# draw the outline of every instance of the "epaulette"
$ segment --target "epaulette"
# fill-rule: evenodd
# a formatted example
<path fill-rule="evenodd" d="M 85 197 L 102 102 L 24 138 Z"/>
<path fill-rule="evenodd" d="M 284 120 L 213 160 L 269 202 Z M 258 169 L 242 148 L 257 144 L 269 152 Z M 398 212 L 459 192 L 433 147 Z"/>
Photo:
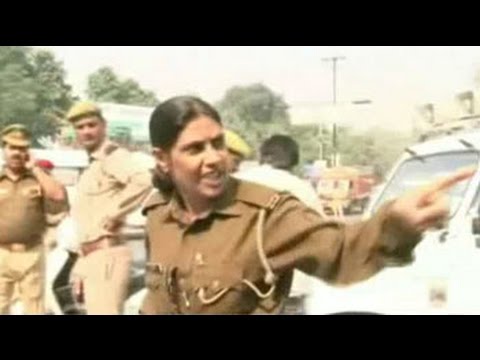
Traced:
<path fill-rule="evenodd" d="M 158 190 L 154 190 L 150 195 L 145 202 L 144 206 L 142 208 L 142 214 L 145 215 L 151 210 L 159 206 L 167 205 L 170 201 L 170 197 L 168 197 L 164 195 L 159 191 Z"/>
<path fill-rule="evenodd" d="M 242 202 L 262 208 L 270 210 L 274 209 L 278 204 L 282 198 L 283 193 L 271 188 L 261 185 L 253 183 L 246 181 L 239 181 L 236 195 L 236 199 Z"/>

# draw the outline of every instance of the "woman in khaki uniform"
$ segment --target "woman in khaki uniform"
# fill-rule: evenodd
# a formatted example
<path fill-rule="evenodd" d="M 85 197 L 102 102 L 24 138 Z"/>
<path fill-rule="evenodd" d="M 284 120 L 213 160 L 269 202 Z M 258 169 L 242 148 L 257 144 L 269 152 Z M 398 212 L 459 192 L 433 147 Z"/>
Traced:
<path fill-rule="evenodd" d="M 280 312 L 290 289 L 293 271 L 297 269 L 335 284 L 349 284 L 369 278 L 387 265 L 407 263 L 412 260 L 412 253 L 424 230 L 444 219 L 448 213 L 444 192 L 447 188 L 471 176 L 474 170 L 465 170 L 385 205 L 370 221 L 351 226 L 332 221 L 326 221 L 291 195 L 229 177 L 226 168 L 227 151 L 224 142 L 224 133 L 218 113 L 208 104 L 199 99 L 191 97 L 178 97 L 165 102 L 156 109 L 151 117 L 150 130 L 158 172 L 155 182 L 160 191 L 148 201 L 144 209 L 147 216 L 148 247 L 147 282 L 148 293 L 141 310 L 142 314 L 275 314 Z"/>

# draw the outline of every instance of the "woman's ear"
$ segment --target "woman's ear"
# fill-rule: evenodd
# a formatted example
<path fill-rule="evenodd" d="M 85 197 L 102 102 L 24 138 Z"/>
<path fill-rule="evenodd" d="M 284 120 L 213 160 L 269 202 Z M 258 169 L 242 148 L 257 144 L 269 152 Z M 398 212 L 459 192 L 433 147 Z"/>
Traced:
<path fill-rule="evenodd" d="M 157 168 L 162 172 L 165 174 L 169 174 L 169 165 L 168 156 L 167 152 L 159 148 L 154 148 L 152 152 L 153 157 L 154 156 L 156 163 Z"/>

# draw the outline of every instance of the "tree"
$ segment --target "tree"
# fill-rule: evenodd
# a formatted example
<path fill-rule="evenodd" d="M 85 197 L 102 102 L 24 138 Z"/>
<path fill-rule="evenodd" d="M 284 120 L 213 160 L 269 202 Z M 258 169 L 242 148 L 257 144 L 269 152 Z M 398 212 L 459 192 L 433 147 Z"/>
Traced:
<path fill-rule="evenodd" d="M 391 167 L 406 147 L 410 146 L 414 141 L 414 137 L 410 134 L 406 133 L 404 134 L 379 128 L 373 128 L 364 133 L 356 133 L 345 127 L 339 128 L 340 146 L 341 161 L 343 165 L 362 166 L 372 166 L 376 174 L 381 177 L 385 176 Z"/>
<path fill-rule="evenodd" d="M 329 142 L 326 138 L 325 129 L 321 129 L 316 125 L 292 125 L 289 132 L 289 135 L 298 142 L 300 148 L 301 158 L 301 164 L 312 163 L 320 159 L 321 154 L 325 158 L 327 158 L 330 150 Z M 319 131 L 321 131 L 321 137 Z"/>
<path fill-rule="evenodd" d="M 263 84 L 255 84 L 247 86 L 236 86 L 229 89 L 223 98 L 217 105 L 224 121 L 225 126 L 239 133 L 253 148 L 258 149 L 262 142 L 274 134 L 280 134 L 289 135 L 299 143 L 301 156 L 300 165 L 313 162 L 319 159 L 321 145 L 326 159 L 331 152 L 330 134 L 326 127 L 320 127 L 316 125 L 291 125 L 288 110 L 289 106 L 282 96 L 278 94 Z"/>
<path fill-rule="evenodd" d="M 288 110 L 288 106 L 282 96 L 262 84 L 254 84 L 247 86 L 236 86 L 229 89 L 217 105 L 225 126 L 239 133 L 253 147 L 257 150 L 263 141 L 274 134 L 283 134 L 291 136 L 298 142 L 301 154 L 301 165 L 319 160 L 321 152 L 324 159 L 329 159 L 333 153 L 332 142 L 332 131 L 327 126 L 309 125 L 291 125 Z M 404 148 L 413 142 L 412 134 L 403 134 L 378 128 L 374 128 L 364 133 L 354 132 L 351 128 L 341 127 L 338 129 L 339 145 L 339 152 L 341 156 L 341 164 L 349 166 L 372 166 L 377 175 L 381 176 L 385 175 Z"/>
<path fill-rule="evenodd" d="M 45 136 L 54 135 L 60 126 L 60 119 L 71 104 L 73 100 L 70 86 L 66 84 L 63 64 L 55 59 L 52 53 L 43 50 L 35 51 L 28 47 L 14 46 L 1 46 L 0 51 L 0 128 L 12 123 L 22 123 L 30 129 L 35 139 Z"/>
<path fill-rule="evenodd" d="M 217 103 L 217 108 L 221 114 L 225 124 L 225 126 L 239 133 L 252 147 L 256 148 L 265 140 L 273 134 L 282 133 L 282 134 L 289 133 L 290 129 L 288 106 L 281 95 L 277 94 L 263 84 L 255 84 L 247 86 L 236 86 L 228 89 L 221 101 Z"/>
<path fill-rule="evenodd" d="M 38 51 L 33 54 L 34 74 L 35 81 L 38 93 L 37 99 L 41 106 L 39 110 L 45 122 L 50 122 L 55 129 L 61 124 L 66 110 L 70 107 L 75 99 L 72 96 L 72 87 L 66 83 L 65 79 L 66 75 L 65 71 L 61 62 L 56 61 L 53 54 L 47 51 Z"/>
<path fill-rule="evenodd" d="M 150 91 L 142 89 L 136 81 L 129 79 L 123 81 L 118 78 L 111 67 L 102 67 L 88 77 L 88 86 L 87 93 L 88 97 L 94 101 L 103 102 L 109 102 L 128 105 L 149 106 L 155 106 L 159 104 L 159 101 L 154 93 Z"/>

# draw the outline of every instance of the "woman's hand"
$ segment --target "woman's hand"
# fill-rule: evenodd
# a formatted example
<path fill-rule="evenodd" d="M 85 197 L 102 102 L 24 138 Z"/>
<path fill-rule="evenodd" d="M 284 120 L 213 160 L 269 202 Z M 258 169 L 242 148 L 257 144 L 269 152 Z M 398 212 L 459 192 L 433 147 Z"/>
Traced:
<path fill-rule="evenodd" d="M 438 180 L 430 184 L 412 191 L 399 198 L 392 204 L 390 216 L 401 226 L 403 230 L 409 233 L 421 233 L 428 229 L 442 224 L 448 219 L 450 208 L 447 192 L 450 188 L 458 183 L 468 179 L 476 173 L 477 166 L 462 169 L 447 177 Z"/>

